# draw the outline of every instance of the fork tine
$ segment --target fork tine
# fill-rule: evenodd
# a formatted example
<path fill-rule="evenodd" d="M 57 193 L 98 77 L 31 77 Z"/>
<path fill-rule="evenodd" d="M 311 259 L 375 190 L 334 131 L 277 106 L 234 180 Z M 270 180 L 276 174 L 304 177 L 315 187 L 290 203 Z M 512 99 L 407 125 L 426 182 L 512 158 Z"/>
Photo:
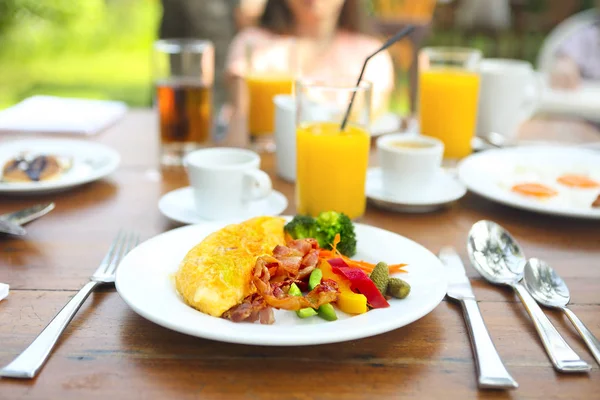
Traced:
<path fill-rule="evenodd" d="M 119 230 L 108 251 L 101 262 L 98 268 L 97 269 L 96 273 L 100 273 L 104 271 L 110 264 L 111 260 L 114 256 L 117 245 L 121 242 L 121 238 L 124 232 L 121 230 Z"/>
<path fill-rule="evenodd" d="M 111 275 L 114 274 L 120 263 L 125 256 L 135 247 L 136 247 L 139 242 L 139 235 L 133 232 L 128 234 L 123 242 L 123 246 L 119 249 L 119 253 L 115 257 L 106 272 L 106 273 Z"/>
<path fill-rule="evenodd" d="M 138 236 L 140 235 L 135 232 L 131 232 L 130 239 L 122 255 L 122 259 L 123 258 L 132 250 L 139 244 L 140 237 Z M 117 264 L 120 264 L 121 259 Z"/>
<path fill-rule="evenodd" d="M 110 272 L 113 268 L 114 263 L 120 258 L 120 253 L 121 253 L 128 236 L 126 232 L 121 229 L 118 234 L 118 241 L 115 245 L 111 250 L 113 250 L 110 258 L 108 263 L 104 267 L 101 272 L 103 274 L 111 273 Z"/>

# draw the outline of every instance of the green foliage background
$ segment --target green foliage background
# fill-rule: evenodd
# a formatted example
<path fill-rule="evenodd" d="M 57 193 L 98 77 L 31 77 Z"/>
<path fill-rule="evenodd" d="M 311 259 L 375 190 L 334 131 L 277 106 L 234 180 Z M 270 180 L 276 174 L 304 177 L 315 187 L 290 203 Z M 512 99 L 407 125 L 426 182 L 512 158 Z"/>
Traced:
<path fill-rule="evenodd" d="M 90 98 L 123 100 L 132 106 L 149 106 L 151 101 L 151 86 L 150 67 L 152 43 L 155 39 L 161 11 L 160 0 L 0 0 L 0 110 L 35 94 L 44 94 Z M 426 45 L 470 46 L 480 48 L 486 56 L 494 56 L 525 59 L 533 62 L 546 34 L 533 27 L 523 38 L 510 31 L 503 32 L 497 40 L 485 35 L 473 35 L 466 37 L 464 32 L 454 28 L 434 29 L 426 41 Z M 396 112 L 407 112 L 408 106 L 406 88 L 408 82 L 406 74 L 398 74 L 397 89 L 391 107 Z M 527 0 L 527 11 L 537 14 L 545 12 L 550 0 Z M 593 6 L 598 0 L 581 0 L 580 8 L 585 9 Z"/>
<path fill-rule="evenodd" d="M 150 104 L 150 53 L 160 14 L 160 0 L 0 0 L 0 108 L 6 107 L 34 94 L 48 94 L 94 98 L 123 100 L 133 106 L 145 106 Z"/>

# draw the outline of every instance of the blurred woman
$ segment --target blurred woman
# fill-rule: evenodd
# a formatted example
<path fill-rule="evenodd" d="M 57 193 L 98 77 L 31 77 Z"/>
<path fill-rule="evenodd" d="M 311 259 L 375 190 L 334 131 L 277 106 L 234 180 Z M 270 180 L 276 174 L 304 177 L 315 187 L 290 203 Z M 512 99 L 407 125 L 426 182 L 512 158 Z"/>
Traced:
<path fill-rule="evenodd" d="M 268 0 L 258 26 L 245 29 L 236 35 L 230 47 L 226 63 L 226 74 L 230 90 L 230 108 L 231 116 L 227 144 L 246 146 L 248 139 L 245 124 L 248 105 L 243 77 L 246 73 L 246 50 L 251 43 L 261 43 L 261 47 L 278 46 L 283 39 L 292 37 L 297 40 L 296 52 L 299 57 L 301 75 L 333 80 L 347 77 L 351 81 L 357 78 L 366 57 L 378 49 L 382 44 L 376 39 L 362 33 L 364 11 L 360 0 Z M 373 84 L 373 110 L 376 115 L 386 108 L 394 83 L 392 60 L 387 52 L 382 52 L 370 60 L 363 78 Z M 267 51 L 265 54 L 274 54 Z"/>

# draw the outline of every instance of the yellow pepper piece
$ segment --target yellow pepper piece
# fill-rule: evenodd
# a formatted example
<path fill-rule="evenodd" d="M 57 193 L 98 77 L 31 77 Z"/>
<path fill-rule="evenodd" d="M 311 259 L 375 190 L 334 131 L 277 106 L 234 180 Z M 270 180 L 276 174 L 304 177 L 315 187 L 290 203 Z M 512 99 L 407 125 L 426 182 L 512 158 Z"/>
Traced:
<path fill-rule="evenodd" d="M 336 303 L 339 309 L 344 312 L 350 314 L 359 314 L 367 312 L 367 299 L 364 295 L 351 292 L 347 292 L 343 291 L 340 294 Z"/>
<path fill-rule="evenodd" d="M 338 285 L 340 292 L 336 305 L 342 311 L 349 314 L 359 314 L 367 312 L 367 299 L 364 295 L 353 292 L 350 287 L 350 282 L 346 279 L 334 273 L 329 263 L 323 260 L 319 266 L 323 274 L 323 279 L 330 279 L 335 281 Z"/>

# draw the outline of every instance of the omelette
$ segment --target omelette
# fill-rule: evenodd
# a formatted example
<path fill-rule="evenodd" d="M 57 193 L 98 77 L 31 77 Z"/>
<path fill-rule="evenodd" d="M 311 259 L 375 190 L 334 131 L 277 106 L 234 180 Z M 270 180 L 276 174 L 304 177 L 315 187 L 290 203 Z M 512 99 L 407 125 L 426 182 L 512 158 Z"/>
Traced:
<path fill-rule="evenodd" d="M 257 217 L 238 224 L 229 225 L 207 236 L 204 240 L 189 251 L 181 263 L 175 275 L 175 284 L 177 290 L 187 304 L 200 311 L 215 317 L 219 317 L 226 311 L 242 302 L 246 297 L 256 292 L 256 288 L 252 282 L 252 275 L 257 258 L 263 255 L 271 255 L 274 247 L 285 244 L 284 235 L 284 228 L 285 220 L 278 217 Z"/>

